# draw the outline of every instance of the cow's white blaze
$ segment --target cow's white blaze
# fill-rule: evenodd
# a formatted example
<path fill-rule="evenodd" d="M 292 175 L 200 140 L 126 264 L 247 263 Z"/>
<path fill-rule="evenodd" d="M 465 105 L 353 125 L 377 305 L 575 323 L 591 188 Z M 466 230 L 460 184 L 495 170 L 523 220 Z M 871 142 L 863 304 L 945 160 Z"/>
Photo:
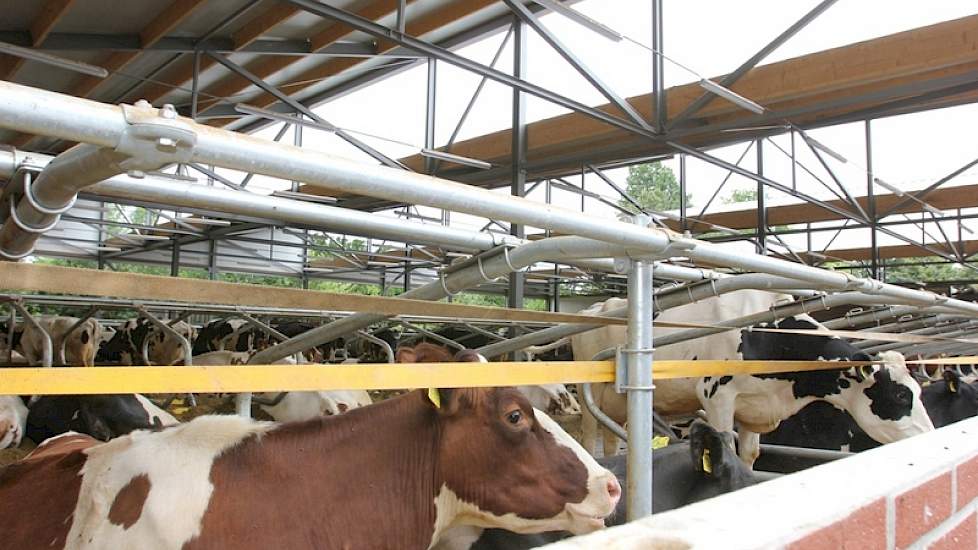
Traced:
<path fill-rule="evenodd" d="M 153 548 L 163 550 L 179 550 L 187 542 L 200 534 L 201 523 L 213 491 L 210 474 L 213 463 L 220 454 L 251 436 L 263 434 L 273 427 L 274 423 L 254 421 L 235 416 L 205 416 L 167 430 L 157 432 L 137 431 L 84 451 L 89 456 L 80 473 L 83 477 L 71 529 L 67 537 L 66 550 L 79 550 L 83 548 Z M 112 503 L 119 491 L 135 477 L 146 474 L 151 485 L 138 520 L 127 529 L 110 522 L 108 516 Z"/>

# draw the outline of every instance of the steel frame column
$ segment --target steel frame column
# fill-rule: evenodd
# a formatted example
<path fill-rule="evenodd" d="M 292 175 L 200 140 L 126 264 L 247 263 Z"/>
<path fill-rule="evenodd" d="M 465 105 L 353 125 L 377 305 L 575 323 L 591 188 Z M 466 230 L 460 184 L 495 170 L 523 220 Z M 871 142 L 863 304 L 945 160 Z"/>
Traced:
<path fill-rule="evenodd" d="M 624 114 L 641 127 L 651 129 L 651 128 L 641 115 L 628 101 L 617 94 L 579 59 L 548 29 L 539 22 L 536 17 L 522 2 L 515 0 L 503 0 L 522 22 L 529 26 L 542 38 L 582 76 Z M 523 80 L 525 75 L 513 75 Z M 662 0 L 656 0 L 659 4 Z"/>
<path fill-rule="evenodd" d="M 877 235 L 877 225 L 878 221 L 876 209 L 876 200 L 874 192 L 873 158 L 872 151 L 871 119 L 867 119 L 864 124 L 865 132 L 866 165 L 867 179 L 867 215 L 870 227 L 871 249 L 870 278 L 879 279 L 880 269 L 880 262 Z"/>
<path fill-rule="evenodd" d="M 427 72 L 425 134 L 425 148 L 430 150 L 435 148 L 435 127 L 436 105 L 437 75 L 437 60 L 433 58 L 429 58 L 427 62 Z M 432 174 L 437 165 L 434 158 L 426 157 L 424 159 L 425 173 Z"/>
<path fill-rule="evenodd" d="M 627 432 L 629 444 L 627 451 L 627 521 L 633 521 L 652 514 L 652 449 L 651 442 L 654 434 L 652 421 L 653 401 L 653 377 L 652 373 L 653 351 L 652 327 L 653 323 L 653 276 L 652 261 L 645 259 L 631 261 L 628 277 L 628 348 L 621 350 L 624 356 L 627 384 L 622 387 L 627 393 Z M 649 217 L 641 215 L 634 218 L 639 225 L 648 224 Z"/>
<path fill-rule="evenodd" d="M 180 261 L 180 247 L 177 235 L 170 238 L 173 242 L 171 252 L 170 272 L 170 276 L 175 277 L 179 277 Z"/>
<path fill-rule="evenodd" d="M 687 192 L 686 169 L 686 155 L 680 153 L 679 158 L 679 174 L 680 196 L 680 228 L 681 232 L 686 233 L 688 229 L 687 210 Z"/>
<path fill-rule="evenodd" d="M 524 94 L 517 88 L 512 89 L 512 133 L 511 156 L 511 195 L 521 197 L 525 196 L 526 172 L 526 124 L 525 120 L 526 102 Z M 520 18 L 516 17 L 513 24 L 513 77 L 523 80 L 527 71 L 527 39 L 526 26 Z M 508 276 L 507 305 L 511 308 L 522 308 L 524 304 L 525 286 L 525 274 L 521 271 L 515 271 Z M 525 228 L 523 224 L 510 223 L 510 234 L 520 238 L 525 237 Z M 508 331 L 511 338 L 521 335 L 518 326 L 512 325 Z M 519 361 L 525 358 L 523 352 L 514 352 L 513 359 Z"/>
<path fill-rule="evenodd" d="M 756 247 L 759 254 L 767 254 L 767 213 L 765 203 L 765 187 L 759 180 L 756 185 L 757 200 L 756 198 L 757 210 Z M 763 154 L 763 139 L 756 140 L 756 170 L 759 175 L 763 176 L 764 169 L 763 168 L 764 159 Z"/>
<path fill-rule="evenodd" d="M 658 133 L 665 133 L 667 126 L 667 107 L 665 94 L 664 75 L 663 42 L 663 0 L 652 0 L 652 41 L 653 57 L 652 76 L 654 119 L 653 126 Z"/>

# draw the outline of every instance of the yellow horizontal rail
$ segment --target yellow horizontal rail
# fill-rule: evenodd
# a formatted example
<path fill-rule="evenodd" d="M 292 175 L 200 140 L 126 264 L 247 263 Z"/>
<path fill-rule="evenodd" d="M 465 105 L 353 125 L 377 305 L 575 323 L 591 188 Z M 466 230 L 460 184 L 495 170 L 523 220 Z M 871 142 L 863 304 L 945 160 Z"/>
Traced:
<path fill-rule="evenodd" d="M 430 387 L 466 387 L 614 381 L 613 361 L 565 361 L 558 362 L 444 363 L 321 365 L 182 366 L 0 368 L 0 395 L 28 395 L 146 393 L 305 391 L 340 389 L 392 389 Z M 859 362 L 788 361 L 663 361 L 654 362 L 655 379 L 833 369 L 866 364 Z"/>

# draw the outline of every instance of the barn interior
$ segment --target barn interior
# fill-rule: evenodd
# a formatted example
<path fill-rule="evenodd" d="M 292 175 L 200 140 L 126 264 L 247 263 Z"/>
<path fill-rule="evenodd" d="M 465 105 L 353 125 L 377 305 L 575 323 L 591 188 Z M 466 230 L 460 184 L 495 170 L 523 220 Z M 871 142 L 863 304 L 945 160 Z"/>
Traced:
<path fill-rule="evenodd" d="M 318 349 L 317 363 L 394 363 L 399 346 L 429 340 L 455 352 L 472 348 L 491 360 L 539 363 L 513 380 L 566 383 L 571 397 L 617 435 L 651 439 L 655 356 L 680 343 L 807 314 L 825 335 L 844 338 L 865 353 L 900 351 L 921 384 L 943 383 L 945 370 L 973 382 L 978 309 L 977 153 L 963 144 L 978 112 L 978 14 L 963 3 L 935 11 L 902 4 L 878 26 L 854 24 L 864 9 L 833 0 L 774 7 L 767 3 L 722 9 L 706 1 L 679 8 L 660 0 L 610 7 L 595 0 L 174 0 L 150 3 L 97 0 L 53 0 L 45 2 L 4 2 L 0 28 L 0 230 L 0 298 L 7 313 L 2 360 L 14 365 L 14 327 L 37 327 L 42 316 L 72 316 L 78 331 L 89 318 L 119 333 L 135 317 L 162 340 L 171 337 L 182 365 L 195 365 L 195 341 L 174 328 L 235 322 L 230 337 L 261 335 L 266 346 L 247 348 L 249 364 L 266 365 Z M 267 416 L 266 392 L 346 389 L 369 378 L 374 401 L 414 386 L 370 370 L 289 382 L 285 374 L 245 383 L 234 398 L 209 398 L 219 390 L 120 376 L 114 392 L 103 379 L 58 386 L 59 393 L 148 393 L 186 419 L 209 411 Z M 754 312 L 656 325 L 669 310 L 752 289 L 778 293 L 779 299 Z M 762 455 L 789 457 L 763 479 L 852 456 L 851 452 L 761 445 Z M 652 512 L 651 449 L 625 445 L 628 460 L 650 465 L 627 496 L 630 520 Z M 596 413 L 590 383 L 614 381 L 632 405 L 626 427 Z M 699 37 L 670 38 L 686 32 L 697 8 L 759 21 L 755 31 L 705 29 Z M 615 350 L 582 359 L 568 340 L 588 330 L 621 328 L 629 338 Z M 48 333 L 32 366 L 57 367 L 68 338 Z M 586 308 L 613 298 L 628 298 L 628 307 L 600 311 Z M 705 58 L 728 42 L 723 64 L 683 60 Z M 153 365 L 148 341 L 130 364 Z M 42 371 L 22 388 L 55 387 Z M 569 416 L 560 421 L 573 435 L 581 420 Z M 289 323 L 305 323 L 307 332 L 285 334 Z M 686 376 L 726 375 L 719 366 Z"/>

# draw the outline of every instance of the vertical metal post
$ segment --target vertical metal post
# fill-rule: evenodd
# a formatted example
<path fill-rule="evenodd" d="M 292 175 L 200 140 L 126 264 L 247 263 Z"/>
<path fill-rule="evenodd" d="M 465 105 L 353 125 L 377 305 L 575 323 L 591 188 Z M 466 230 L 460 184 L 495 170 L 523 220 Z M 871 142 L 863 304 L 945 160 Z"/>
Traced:
<path fill-rule="evenodd" d="M 437 72 L 437 61 L 433 58 L 429 58 L 427 64 L 427 82 L 426 105 L 425 136 L 425 149 L 434 149 L 435 145 L 435 124 L 436 102 Z M 435 167 L 435 160 L 429 157 L 425 157 L 425 172 L 431 174 Z"/>
<path fill-rule="evenodd" d="M 397 31 L 402 34 L 405 33 L 406 25 L 406 8 L 407 0 L 398 0 L 398 6 L 396 22 Z"/>
<path fill-rule="evenodd" d="M 294 146 L 301 148 L 303 144 L 303 124 L 293 124 L 294 140 Z M 300 181 L 292 181 L 291 192 L 298 192 L 300 185 Z M 299 119 L 303 119 L 305 116 L 301 113 L 297 113 L 296 115 Z"/>
<path fill-rule="evenodd" d="M 867 213 L 870 222 L 871 252 L 870 277 L 878 279 L 880 274 L 879 265 L 879 249 L 877 239 L 877 216 L 876 201 L 874 191 L 871 134 L 871 120 L 867 119 L 865 123 L 866 168 L 867 174 Z"/>
<path fill-rule="evenodd" d="M 180 246 L 178 237 L 173 235 L 172 240 L 171 254 L 170 271 L 170 276 L 175 277 L 179 277 L 180 261 Z"/>
<path fill-rule="evenodd" d="M 512 99 L 511 195 L 519 197 L 525 196 L 526 170 L 526 124 L 525 119 L 526 103 L 524 94 L 514 87 Z M 526 77 L 527 69 L 527 46 L 526 25 L 517 18 L 513 23 L 514 45 L 513 76 L 522 79 Z M 512 308 L 522 308 L 524 304 L 525 276 L 522 272 L 510 273 L 508 280 L 508 306 Z M 510 223 L 510 234 L 522 238 L 526 235 L 523 224 Z M 516 337 L 521 333 L 514 324 L 510 329 L 510 337 Z M 513 359 L 517 361 L 525 359 L 523 352 L 514 352 Z"/>
<path fill-rule="evenodd" d="M 791 180 L 792 184 L 791 186 L 793 191 L 797 191 L 797 172 L 795 131 L 791 128 L 790 132 L 791 172 L 792 178 Z"/>
<path fill-rule="evenodd" d="M 403 282 L 403 291 L 408 292 L 411 288 L 411 266 L 409 261 L 404 261 Z"/>
<path fill-rule="evenodd" d="M 193 61 L 192 86 L 191 95 L 191 118 L 196 121 L 198 112 L 199 94 L 199 83 L 201 51 L 195 49 Z"/>
<path fill-rule="evenodd" d="M 628 276 L 628 349 L 623 350 L 626 371 L 627 415 L 628 448 L 627 453 L 627 520 L 633 521 L 652 514 L 652 450 L 653 426 L 652 422 L 653 396 L 652 392 L 653 382 L 652 368 L 653 352 L 652 326 L 653 322 L 653 301 L 652 261 L 647 260 L 632 260 Z M 647 223 L 648 216 L 635 216 L 638 223 Z"/>
<path fill-rule="evenodd" d="M 767 215 L 765 203 L 765 186 L 758 181 L 756 190 L 757 198 L 757 250 L 758 254 L 766 254 L 767 248 L 766 242 L 767 232 Z M 763 176 L 764 172 L 763 147 L 763 140 L 759 138 L 756 142 L 757 165 L 756 167 L 758 175 Z"/>
<path fill-rule="evenodd" d="M 211 238 L 209 241 L 208 250 L 208 277 L 211 281 L 217 279 L 217 244 L 215 239 Z"/>
<path fill-rule="evenodd" d="M 97 269 L 101 270 L 105 269 L 106 264 L 104 251 L 97 251 Z M 97 238 L 100 247 L 104 244 L 104 233 L 105 235 L 104 225 L 100 223 L 98 227 Z M 99 219 L 100 221 L 104 222 L 105 216 L 106 202 L 100 202 Z"/>
<path fill-rule="evenodd" d="M 652 39 L 653 59 L 652 78 L 655 118 L 653 126 L 657 132 L 664 132 L 667 121 L 667 112 L 664 81 L 663 42 L 663 0 L 652 0 Z"/>
<path fill-rule="evenodd" d="M 686 163 L 686 154 L 679 154 L 679 169 L 680 199 L 680 230 L 685 233 L 687 230 L 687 220 L 686 211 L 688 206 L 687 201 Z"/>

